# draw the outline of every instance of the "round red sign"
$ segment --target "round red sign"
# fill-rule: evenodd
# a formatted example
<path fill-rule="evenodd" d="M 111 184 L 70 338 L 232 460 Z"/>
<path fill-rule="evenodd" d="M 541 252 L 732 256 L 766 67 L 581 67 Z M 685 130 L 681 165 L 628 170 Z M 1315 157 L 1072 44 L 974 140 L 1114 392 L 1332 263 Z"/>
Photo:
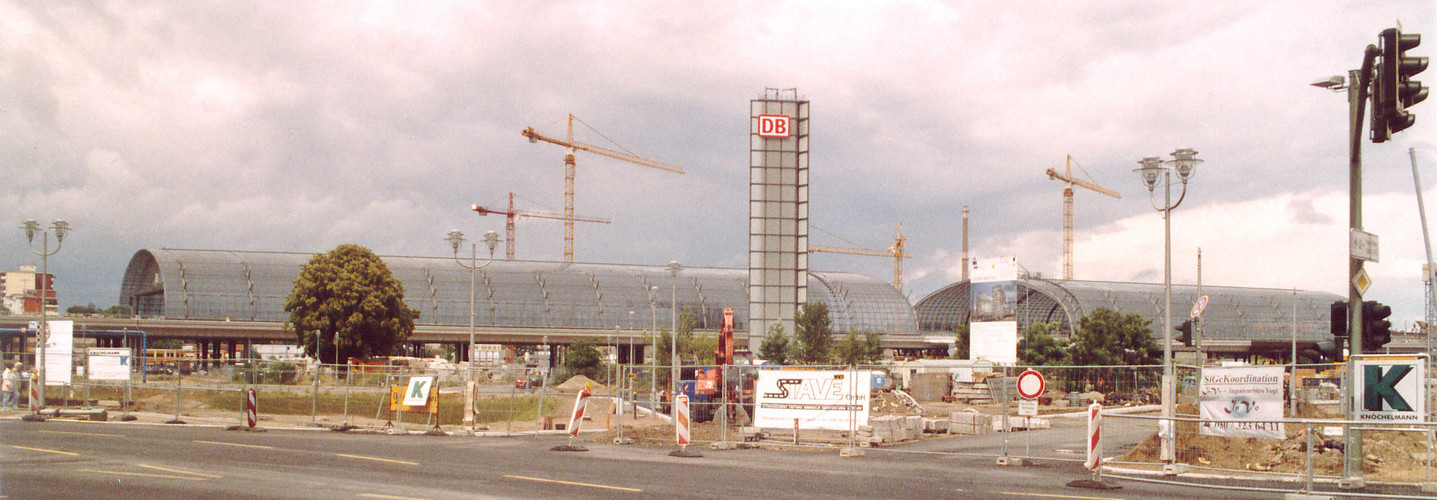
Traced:
<path fill-rule="evenodd" d="M 1028 370 L 1017 376 L 1017 390 L 1020 396 L 1026 399 L 1036 399 L 1044 393 L 1045 389 L 1045 381 L 1043 377 L 1039 372 L 1032 370 Z"/>

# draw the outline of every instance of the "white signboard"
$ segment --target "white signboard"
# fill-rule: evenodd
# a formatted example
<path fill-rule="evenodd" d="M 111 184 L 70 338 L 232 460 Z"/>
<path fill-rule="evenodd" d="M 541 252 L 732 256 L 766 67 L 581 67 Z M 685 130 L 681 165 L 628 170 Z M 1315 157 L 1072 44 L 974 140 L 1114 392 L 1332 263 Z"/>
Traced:
<path fill-rule="evenodd" d="M 1213 367 L 1203 368 L 1200 390 L 1200 412 L 1202 419 L 1200 434 L 1216 436 L 1285 439 L 1284 425 L 1279 421 L 1283 419 L 1283 366 L 1268 367 Z"/>
<path fill-rule="evenodd" d="M 129 380 L 132 356 L 130 348 L 90 348 L 88 352 L 88 372 L 90 380 Z"/>
<path fill-rule="evenodd" d="M 1015 256 L 995 259 L 973 259 L 969 262 L 970 270 L 970 281 L 969 352 L 970 360 L 986 360 L 1001 364 L 1016 364 L 1018 338 L 1016 317 L 1017 303 L 1017 265 Z"/>
<path fill-rule="evenodd" d="M 1355 361 L 1355 377 L 1356 419 L 1360 421 L 1387 422 L 1422 422 L 1426 411 L 1423 390 L 1426 385 L 1423 360 L 1419 358 L 1403 360 L 1377 359 L 1360 359 Z"/>
<path fill-rule="evenodd" d="M 427 404 L 429 395 L 432 387 L 435 380 L 435 376 L 417 376 L 409 378 L 409 383 L 405 392 L 402 404 L 406 406 L 422 406 Z"/>
<path fill-rule="evenodd" d="M 49 333 L 45 343 L 44 373 L 47 385 L 70 384 L 73 367 L 72 357 L 73 353 L 73 321 L 48 321 L 47 326 Z"/>
<path fill-rule="evenodd" d="M 754 419 L 756 428 L 793 428 L 795 419 L 801 429 L 849 430 L 852 425 L 865 424 L 868 420 L 872 375 L 871 371 L 799 370 L 760 370 L 755 389 L 757 400 Z"/>

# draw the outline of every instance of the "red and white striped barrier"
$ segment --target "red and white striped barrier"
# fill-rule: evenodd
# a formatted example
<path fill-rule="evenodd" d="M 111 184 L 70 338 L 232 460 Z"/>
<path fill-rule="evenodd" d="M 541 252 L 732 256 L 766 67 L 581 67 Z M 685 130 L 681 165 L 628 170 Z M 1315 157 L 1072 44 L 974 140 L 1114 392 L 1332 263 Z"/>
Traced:
<path fill-rule="evenodd" d="M 1087 422 L 1088 437 L 1087 442 L 1087 457 L 1084 466 L 1093 471 L 1097 472 L 1101 465 L 1101 456 L 1102 450 L 1100 433 L 1101 427 L 1101 412 L 1102 405 L 1095 403 L 1090 404 L 1088 409 Z"/>
<path fill-rule="evenodd" d="M 257 398 L 256 391 L 252 388 L 247 391 L 247 399 L 245 409 L 247 426 L 250 428 L 256 427 L 257 421 Z"/>
<path fill-rule="evenodd" d="M 587 384 L 576 396 L 576 400 L 568 427 L 568 433 L 572 436 L 576 437 L 582 420 L 587 402 L 590 396 L 590 391 Z"/>
<path fill-rule="evenodd" d="M 676 399 L 676 416 L 675 423 L 677 444 L 682 447 L 686 447 L 690 441 L 690 412 L 689 397 L 685 394 L 679 394 Z"/>
<path fill-rule="evenodd" d="M 39 402 L 39 394 L 37 385 L 38 377 L 32 373 L 31 380 L 29 385 L 30 389 L 28 399 L 31 412 L 38 412 L 42 405 Z"/>

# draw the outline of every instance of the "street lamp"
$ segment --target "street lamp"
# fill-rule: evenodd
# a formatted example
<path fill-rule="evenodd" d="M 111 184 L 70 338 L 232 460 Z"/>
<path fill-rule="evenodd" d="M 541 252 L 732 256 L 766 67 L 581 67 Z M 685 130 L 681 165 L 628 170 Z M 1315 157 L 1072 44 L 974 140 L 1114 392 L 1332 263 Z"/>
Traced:
<path fill-rule="evenodd" d="M 468 351 L 466 357 L 469 362 L 466 384 L 466 409 L 463 420 L 465 427 L 472 431 L 474 423 L 473 414 L 473 405 L 475 385 L 474 364 L 472 357 L 475 340 L 475 270 L 483 268 L 493 262 L 493 255 L 499 241 L 498 233 L 494 231 L 487 231 L 484 236 L 484 241 L 489 251 L 489 257 L 483 265 L 477 265 L 477 246 L 471 243 L 471 261 L 468 265 L 459 260 L 457 253 L 465 240 L 463 233 L 456 229 L 448 232 L 446 239 L 452 246 L 454 259 L 457 264 L 469 270 L 469 336 Z"/>
<path fill-rule="evenodd" d="M 651 363 L 651 395 L 650 402 L 654 407 L 654 412 L 657 416 L 658 403 L 656 391 L 657 387 L 656 377 L 657 369 L 657 358 L 659 354 L 657 350 L 657 344 L 658 336 L 656 324 L 656 295 L 658 290 L 658 286 L 649 286 L 648 292 L 650 300 L 651 312 L 651 324 L 650 333 L 653 337 L 654 352 L 650 355 Z"/>
<path fill-rule="evenodd" d="M 677 261 L 672 261 L 667 265 L 671 275 L 671 369 L 671 410 L 676 423 L 677 421 L 677 398 L 679 394 L 678 380 L 679 376 L 679 370 L 676 345 L 677 341 L 676 290 L 677 274 L 682 268 Z"/>
<path fill-rule="evenodd" d="M 1172 419 L 1175 415 L 1175 381 L 1172 354 L 1172 342 L 1173 324 L 1172 317 L 1171 248 L 1171 211 L 1181 204 L 1185 197 L 1188 180 L 1193 176 L 1196 165 L 1203 161 L 1195 158 L 1197 152 L 1189 147 L 1172 152 L 1173 160 L 1166 162 L 1173 165 L 1172 170 L 1162 165 L 1166 163 L 1157 157 L 1148 157 L 1140 161 L 1142 168 L 1136 170 L 1150 193 L 1150 200 L 1156 210 L 1163 213 L 1165 246 L 1164 282 L 1165 292 L 1164 322 L 1161 327 L 1163 332 L 1164 348 L 1162 386 L 1162 419 L 1161 459 L 1170 464 L 1174 459 Z M 1174 203 L 1171 198 L 1171 173 L 1175 169 L 1181 182 L 1182 190 L 1178 200 Z M 1161 175 L 1165 191 L 1165 200 L 1160 208 L 1152 195 Z"/>
<path fill-rule="evenodd" d="M 36 341 L 37 345 L 36 352 L 38 358 L 35 364 L 39 386 L 37 390 L 38 404 L 33 404 L 37 409 L 43 407 L 46 401 L 45 396 L 46 375 L 45 370 L 45 345 L 48 341 L 49 333 L 47 317 L 50 288 L 48 268 L 48 257 L 57 253 L 61 249 L 64 237 L 71 229 L 67 221 L 55 219 L 50 228 L 41 228 L 38 222 L 30 218 L 22 224 L 31 252 L 42 257 L 42 265 L 40 277 L 40 323 Z M 33 244 L 36 234 L 41 234 L 42 245 L 40 250 L 36 250 Z M 52 229 L 55 235 L 56 245 L 53 251 L 49 247 L 49 236 Z"/>

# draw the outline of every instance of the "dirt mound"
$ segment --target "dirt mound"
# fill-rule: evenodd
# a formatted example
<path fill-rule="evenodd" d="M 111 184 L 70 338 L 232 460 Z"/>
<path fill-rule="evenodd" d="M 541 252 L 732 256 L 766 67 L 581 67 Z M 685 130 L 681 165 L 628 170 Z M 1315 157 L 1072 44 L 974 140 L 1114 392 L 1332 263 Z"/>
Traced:
<path fill-rule="evenodd" d="M 590 389 L 591 394 L 595 394 L 608 391 L 606 387 L 582 375 L 577 375 L 554 387 L 559 391 L 564 392 L 577 393 L 587 385 L 592 384 Z"/>

